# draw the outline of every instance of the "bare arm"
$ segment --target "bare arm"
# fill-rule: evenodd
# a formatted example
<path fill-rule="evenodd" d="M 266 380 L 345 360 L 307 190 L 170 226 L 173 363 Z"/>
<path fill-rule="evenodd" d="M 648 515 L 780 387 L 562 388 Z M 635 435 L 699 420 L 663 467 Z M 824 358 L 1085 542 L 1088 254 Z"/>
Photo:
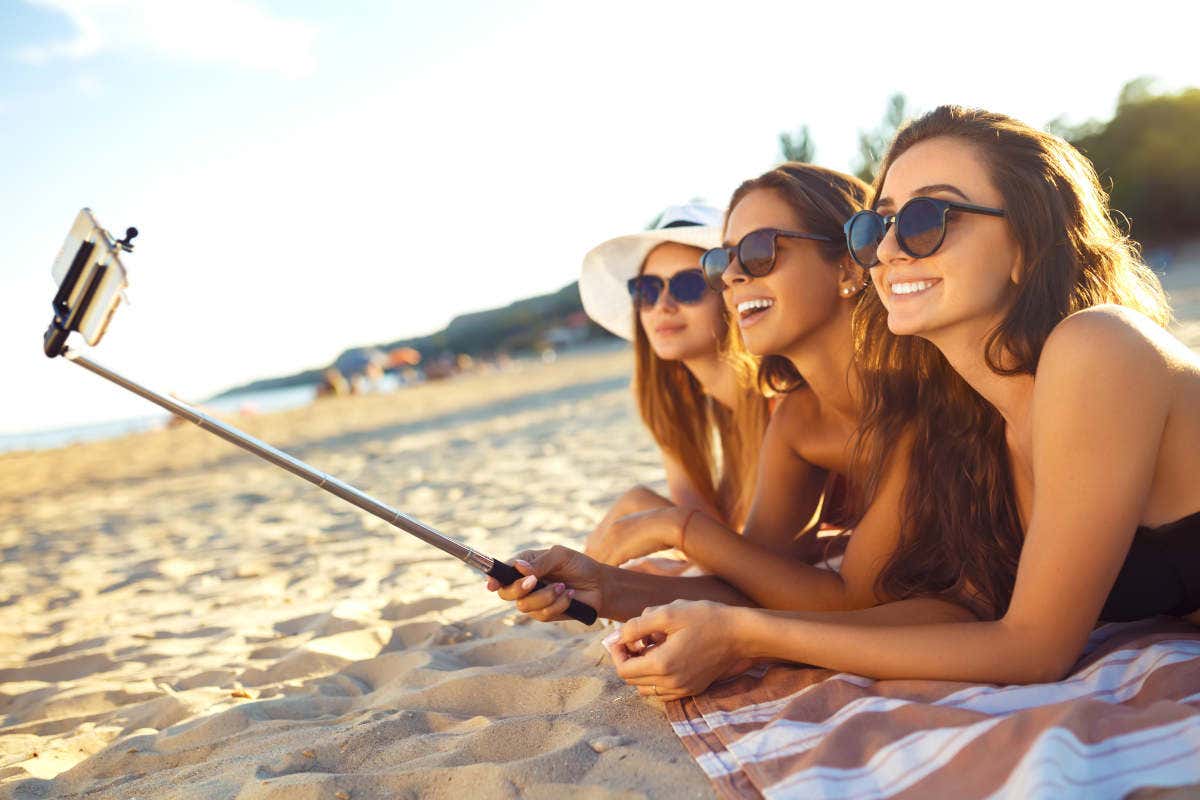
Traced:
<path fill-rule="evenodd" d="M 720 511 L 694 486 L 682 463 L 668 453 L 663 453 L 663 461 L 667 481 L 669 497 L 675 506 L 687 509 L 694 508 L 714 518 L 721 519 Z"/>
<path fill-rule="evenodd" d="M 875 579 L 898 541 L 900 512 L 908 461 L 907 445 L 896 451 L 875 502 L 854 529 L 839 572 L 815 567 L 788 553 L 781 544 L 782 531 L 792 526 L 778 523 L 760 537 L 759 518 L 753 516 L 745 537 L 737 537 L 711 519 L 693 515 L 681 537 L 683 550 L 692 560 L 721 577 L 760 606 L 776 609 L 826 611 L 865 608 L 881 601 L 875 592 Z M 823 485 L 825 473 L 806 464 L 792 452 L 784 453 L 774 444 L 764 447 L 764 473 L 760 481 L 762 503 L 756 501 L 756 510 L 787 502 L 797 486 L 810 492 L 795 521 L 808 522 L 803 513 L 813 510 L 817 476 Z M 773 519 L 784 519 L 781 513 Z"/>

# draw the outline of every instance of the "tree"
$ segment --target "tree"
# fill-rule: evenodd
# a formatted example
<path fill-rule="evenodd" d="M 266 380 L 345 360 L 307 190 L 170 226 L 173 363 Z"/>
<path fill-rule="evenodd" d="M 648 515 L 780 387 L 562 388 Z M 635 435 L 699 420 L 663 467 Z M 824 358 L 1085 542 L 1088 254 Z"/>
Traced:
<path fill-rule="evenodd" d="M 808 126 L 803 124 L 794 135 L 788 132 L 779 133 L 780 152 L 783 160 L 806 163 L 813 162 L 815 154 L 815 144 L 812 139 Z"/>
<path fill-rule="evenodd" d="M 1104 186 L 1110 190 L 1112 207 L 1129 218 L 1132 236 L 1144 242 L 1161 243 L 1197 235 L 1200 231 L 1200 156 L 1200 88 L 1189 88 L 1175 94 L 1155 94 L 1151 80 L 1143 77 L 1127 83 L 1120 93 L 1116 113 L 1107 123 L 1088 122 L 1059 133 L 1092 160 Z"/>
<path fill-rule="evenodd" d="M 910 115 L 906 96 L 901 91 L 890 95 L 882 124 L 871 131 L 859 131 L 859 163 L 855 174 L 861 179 L 869 183 L 874 180 L 886 151 L 899 128 L 906 122 Z"/>

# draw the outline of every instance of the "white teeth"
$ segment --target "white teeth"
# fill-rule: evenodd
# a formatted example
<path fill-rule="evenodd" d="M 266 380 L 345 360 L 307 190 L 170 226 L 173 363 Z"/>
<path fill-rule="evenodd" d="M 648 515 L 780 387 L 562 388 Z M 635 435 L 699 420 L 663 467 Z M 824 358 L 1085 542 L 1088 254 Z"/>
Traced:
<path fill-rule="evenodd" d="M 934 281 L 914 281 L 916 282 L 895 283 L 890 285 L 890 290 L 892 294 L 900 295 L 911 294 L 922 291 L 929 288 L 934 285 Z"/>
<path fill-rule="evenodd" d="M 751 311 L 766 309 L 774 305 L 774 300 L 760 299 L 747 300 L 737 304 L 737 310 L 740 315 L 744 315 Z"/>

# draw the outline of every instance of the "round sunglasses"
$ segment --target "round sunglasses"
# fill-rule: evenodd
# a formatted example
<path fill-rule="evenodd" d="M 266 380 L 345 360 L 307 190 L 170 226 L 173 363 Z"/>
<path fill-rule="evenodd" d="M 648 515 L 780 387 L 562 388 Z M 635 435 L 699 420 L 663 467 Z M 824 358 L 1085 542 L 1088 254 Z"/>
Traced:
<path fill-rule="evenodd" d="M 873 210 L 866 210 L 855 213 L 845 224 L 844 229 L 848 250 L 853 259 L 861 266 L 868 269 L 880 263 L 877 252 L 889 228 L 895 227 L 897 243 L 903 251 L 914 258 L 923 258 L 931 255 L 939 249 L 946 235 L 947 218 L 951 211 L 981 214 L 998 217 L 1005 216 L 1005 210 L 927 197 L 914 197 L 907 202 L 893 215 L 885 217 Z"/>
<path fill-rule="evenodd" d="M 709 288 L 700 269 L 692 268 L 675 273 L 666 282 L 662 277 L 655 275 L 640 275 L 628 280 L 627 287 L 636 308 L 644 310 L 652 309 L 657 303 L 665 286 L 671 297 L 679 303 L 689 305 L 697 303 L 703 299 Z"/>
<path fill-rule="evenodd" d="M 743 271 L 754 277 L 763 277 L 775 268 L 777 253 L 777 238 L 782 237 L 831 242 L 835 240 L 823 235 L 764 228 L 747 233 L 736 246 L 727 246 L 710 249 L 701 256 L 701 265 L 704 277 L 715 291 L 724 291 L 723 274 L 736 256 Z"/>

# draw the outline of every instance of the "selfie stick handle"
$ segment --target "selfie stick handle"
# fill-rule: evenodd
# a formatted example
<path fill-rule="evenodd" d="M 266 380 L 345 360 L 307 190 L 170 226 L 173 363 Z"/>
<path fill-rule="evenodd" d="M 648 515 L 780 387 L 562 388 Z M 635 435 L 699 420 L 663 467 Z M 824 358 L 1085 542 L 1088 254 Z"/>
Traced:
<path fill-rule="evenodd" d="M 358 489 L 312 467 L 284 452 L 171 397 L 157 392 L 128 379 L 89 359 L 65 346 L 61 353 L 70 361 L 132 392 L 275 465 L 284 469 L 437 548 L 505 585 L 525 577 L 509 564 L 482 554 L 447 537 L 421 522 L 376 500 Z M 589 625 L 597 619 L 597 612 L 590 606 L 572 598 L 566 614 L 570 617 Z M 537 589 L 546 585 L 539 579 Z"/>

